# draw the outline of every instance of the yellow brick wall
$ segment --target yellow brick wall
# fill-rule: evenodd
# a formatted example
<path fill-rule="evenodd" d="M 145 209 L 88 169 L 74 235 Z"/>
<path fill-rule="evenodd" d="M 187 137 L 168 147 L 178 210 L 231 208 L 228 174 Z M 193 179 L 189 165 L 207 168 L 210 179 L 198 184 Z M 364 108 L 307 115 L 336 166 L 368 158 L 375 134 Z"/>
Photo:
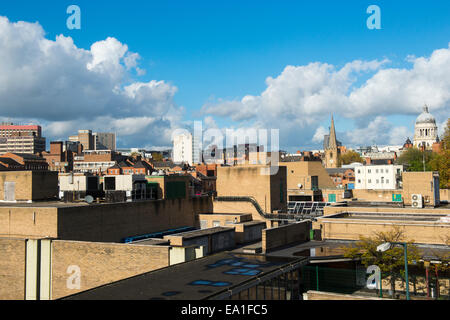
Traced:
<path fill-rule="evenodd" d="M 15 200 L 20 201 L 39 200 L 51 198 L 57 196 L 58 180 L 58 173 L 50 171 L 43 172 L 31 171 L 7 171 L 3 172 L 0 172 L 0 200 L 4 200 L 4 182 L 15 182 Z"/>
<path fill-rule="evenodd" d="M 15 182 L 15 199 L 19 201 L 26 201 L 32 199 L 32 180 L 31 175 L 32 171 L 8 171 L 0 173 L 0 200 L 4 200 L 4 182 Z"/>
<path fill-rule="evenodd" d="M 212 212 L 212 203 L 211 198 L 205 197 L 200 198 L 180 199 L 136 202 L 132 203 L 120 203 L 104 205 L 95 205 L 80 207 L 60 208 L 58 211 L 58 235 L 59 239 L 72 240 L 114 242 L 119 242 L 126 237 L 145 234 L 185 226 L 194 226 L 199 227 L 198 213 Z"/>
<path fill-rule="evenodd" d="M 169 247 L 165 246 L 156 246 L 106 243 L 80 242 L 64 241 L 52 241 L 52 299 L 55 299 L 126 278 L 146 272 L 169 266 Z M 69 266 L 79 266 L 81 280 L 80 285 L 80 289 L 68 289 L 67 284 L 68 278 L 73 274 L 67 273 Z"/>
<path fill-rule="evenodd" d="M 31 207 L 12 207 L 0 207 L 0 237 L 21 237 L 28 238 L 51 237 L 56 238 L 58 234 L 57 231 L 57 208 Z"/>
<path fill-rule="evenodd" d="M 286 184 L 286 167 L 279 166 L 277 175 L 267 175 L 261 174 L 261 170 L 269 167 L 258 165 L 243 165 L 232 167 L 217 167 L 217 174 L 216 187 L 218 196 L 247 196 L 254 197 L 261 207 L 266 212 L 272 212 L 275 210 L 282 210 L 286 208 L 287 191 Z M 280 180 L 283 188 L 283 199 L 280 199 Z"/>
<path fill-rule="evenodd" d="M 262 251 L 267 252 L 273 249 L 286 245 L 293 243 L 307 241 L 309 240 L 310 221 L 304 221 L 306 222 L 297 223 L 283 226 L 275 228 L 267 229 L 262 230 Z"/>
<path fill-rule="evenodd" d="M 0 300 L 23 300 L 25 296 L 25 264 L 26 240 L 22 239 L 14 239 L 0 238 Z"/>
<path fill-rule="evenodd" d="M 185 226 L 199 226 L 198 213 L 212 212 L 212 199 L 207 197 L 201 198 L 165 200 L 107 204 L 99 204 L 54 208 L 36 207 L 0 207 L 0 236 L 32 237 L 49 237 L 67 240 L 119 242 L 126 237 L 138 235 Z"/>
<path fill-rule="evenodd" d="M 320 189 L 325 188 L 335 188 L 335 185 L 320 161 L 298 161 L 296 162 L 282 162 L 278 165 L 287 167 L 287 189 L 299 189 L 298 184 L 300 183 L 304 186 L 303 189 L 311 189 L 311 176 L 318 176 L 318 185 Z"/>
<path fill-rule="evenodd" d="M 329 219 L 323 218 L 313 223 L 313 228 L 320 230 L 321 228 L 322 239 L 360 240 L 360 236 L 372 236 L 377 232 L 385 232 L 391 230 L 394 225 L 400 226 L 404 232 L 406 240 L 409 241 L 413 240 L 417 243 L 430 244 L 445 244 L 446 237 L 450 232 L 450 224 L 438 223 L 426 223 L 398 222 L 374 221 L 360 219 L 357 221 L 349 221 L 349 219 Z"/>

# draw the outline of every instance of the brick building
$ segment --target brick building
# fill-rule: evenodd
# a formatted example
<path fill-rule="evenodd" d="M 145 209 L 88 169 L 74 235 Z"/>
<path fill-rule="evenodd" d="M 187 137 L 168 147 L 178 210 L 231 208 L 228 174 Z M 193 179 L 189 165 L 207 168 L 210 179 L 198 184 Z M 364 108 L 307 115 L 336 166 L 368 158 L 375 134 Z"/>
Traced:
<path fill-rule="evenodd" d="M 71 172 L 73 169 L 73 161 L 76 153 L 70 150 L 63 151 L 64 142 L 59 141 L 50 142 L 50 152 L 43 152 L 42 155 L 46 160 L 51 171 L 66 172 Z"/>
<path fill-rule="evenodd" d="M 41 171 L 47 171 L 49 167 L 46 159 L 40 156 L 26 153 L 6 153 L 1 156 L 3 162 L 3 166 L 6 167 L 6 170 L 20 170 Z M 7 162 L 10 165 L 6 166 Z"/>
<path fill-rule="evenodd" d="M 0 154 L 9 152 L 35 154 L 45 151 L 46 147 L 46 141 L 44 137 L 42 137 L 42 131 L 40 126 L 36 125 L 14 125 L 11 123 L 5 123 L 0 126 Z"/>

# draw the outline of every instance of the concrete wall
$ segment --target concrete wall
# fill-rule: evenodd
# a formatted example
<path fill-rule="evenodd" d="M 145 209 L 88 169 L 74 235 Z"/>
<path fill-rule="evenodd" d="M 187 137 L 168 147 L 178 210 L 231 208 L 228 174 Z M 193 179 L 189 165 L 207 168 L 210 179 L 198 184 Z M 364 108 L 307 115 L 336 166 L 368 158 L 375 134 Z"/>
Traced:
<path fill-rule="evenodd" d="M 26 249 L 26 239 L 12 239 L 0 238 L 0 300 L 23 300 L 25 296 L 25 273 L 26 263 L 25 259 Z"/>
<path fill-rule="evenodd" d="M 307 241 L 309 240 L 309 232 L 311 228 L 311 222 L 309 221 L 300 222 L 269 229 L 262 230 L 262 251 L 265 252 L 293 243 L 297 243 Z"/>
<path fill-rule="evenodd" d="M 169 265 L 169 247 L 165 246 L 156 246 L 104 243 L 61 241 L 52 241 L 51 266 L 51 298 L 55 299 L 119 280 L 153 270 L 165 267 Z M 77 284 L 77 277 L 79 280 L 79 287 Z"/>

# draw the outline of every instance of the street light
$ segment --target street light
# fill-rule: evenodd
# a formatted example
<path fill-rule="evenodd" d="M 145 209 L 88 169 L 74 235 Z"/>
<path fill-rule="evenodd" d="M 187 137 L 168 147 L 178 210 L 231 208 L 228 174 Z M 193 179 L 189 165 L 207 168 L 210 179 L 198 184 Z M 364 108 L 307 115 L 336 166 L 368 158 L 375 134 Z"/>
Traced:
<path fill-rule="evenodd" d="M 404 254 L 405 270 L 406 290 L 406 299 L 410 301 L 409 288 L 408 270 L 407 251 L 407 243 L 405 242 L 395 242 L 389 243 L 391 242 L 387 242 L 377 246 L 377 251 L 380 252 L 384 252 L 390 249 L 392 244 L 393 245 L 398 244 L 398 245 L 402 245 L 404 248 Z"/>

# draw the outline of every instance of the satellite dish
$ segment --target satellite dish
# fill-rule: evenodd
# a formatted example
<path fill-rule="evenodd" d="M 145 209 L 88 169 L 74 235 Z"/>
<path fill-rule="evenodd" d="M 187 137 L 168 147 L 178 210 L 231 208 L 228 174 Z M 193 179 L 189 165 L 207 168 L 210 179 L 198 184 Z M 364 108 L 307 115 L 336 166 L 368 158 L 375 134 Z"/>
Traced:
<path fill-rule="evenodd" d="M 298 188 L 302 189 L 300 188 L 302 188 L 302 184 L 298 184 Z"/>
<path fill-rule="evenodd" d="M 89 204 L 93 203 L 94 199 L 91 195 L 87 195 L 84 200 Z"/>

